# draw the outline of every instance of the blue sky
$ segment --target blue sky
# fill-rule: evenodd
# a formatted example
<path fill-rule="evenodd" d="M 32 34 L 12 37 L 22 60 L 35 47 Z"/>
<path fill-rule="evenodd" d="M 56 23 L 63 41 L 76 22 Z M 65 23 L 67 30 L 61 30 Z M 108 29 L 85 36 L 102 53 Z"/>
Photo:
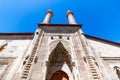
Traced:
<path fill-rule="evenodd" d="M 37 24 L 42 22 L 45 16 L 45 14 L 48 9 L 52 9 L 54 15 L 53 15 L 51 23 L 69 24 L 68 23 L 68 21 L 66 17 L 66 13 L 69 8 L 72 12 L 73 11 L 75 19 L 78 24 L 83 24 L 82 29 L 84 32 L 85 33 L 94 36 L 109 40 L 117 42 L 120 42 L 120 4 L 120 0 L 0 0 L 0 33 L 5 32 L 34 32 L 37 27 Z"/>

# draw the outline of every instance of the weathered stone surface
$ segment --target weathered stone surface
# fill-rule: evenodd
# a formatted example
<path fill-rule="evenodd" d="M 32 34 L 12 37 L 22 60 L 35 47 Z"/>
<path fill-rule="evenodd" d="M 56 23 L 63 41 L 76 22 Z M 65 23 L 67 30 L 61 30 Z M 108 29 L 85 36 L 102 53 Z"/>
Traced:
<path fill-rule="evenodd" d="M 52 16 L 52 11 L 48 11 L 48 12 L 42 25 L 38 26 L 41 27 L 37 29 L 33 38 L 33 34 L 4 34 L 0 34 L 0 80 L 50 80 L 57 77 L 62 79 L 57 79 L 60 80 L 66 79 L 73 80 L 119 80 L 120 76 L 120 45 L 116 45 L 112 42 L 99 39 L 93 37 L 89 37 L 85 36 L 79 26 L 80 25 L 75 25 L 71 27 L 72 26 L 68 24 L 66 28 L 66 25 L 54 25 L 49 24 L 50 20 Z M 67 16 L 70 24 L 76 24 L 72 11 L 68 11 Z M 59 28 L 55 27 L 59 26 Z"/>

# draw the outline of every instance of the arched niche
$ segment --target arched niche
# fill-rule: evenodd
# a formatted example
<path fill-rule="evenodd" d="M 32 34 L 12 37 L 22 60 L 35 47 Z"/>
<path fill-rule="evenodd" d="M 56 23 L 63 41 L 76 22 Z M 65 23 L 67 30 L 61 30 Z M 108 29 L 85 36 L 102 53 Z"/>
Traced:
<path fill-rule="evenodd" d="M 49 46 L 49 53 L 51 53 L 56 47 L 59 42 L 62 43 L 62 44 L 66 50 L 67 50 L 70 55 L 71 53 L 71 48 L 70 50 L 71 44 L 69 41 L 63 40 L 55 40 L 51 42 L 50 42 L 48 46 Z"/>
<path fill-rule="evenodd" d="M 46 80 L 50 80 L 50 78 L 55 71 L 61 70 L 65 70 L 66 68 L 66 72 L 71 73 L 72 71 L 72 65 L 71 56 L 70 55 L 61 42 L 58 42 L 58 44 L 56 46 L 51 52 L 48 59 L 47 65 Z"/>

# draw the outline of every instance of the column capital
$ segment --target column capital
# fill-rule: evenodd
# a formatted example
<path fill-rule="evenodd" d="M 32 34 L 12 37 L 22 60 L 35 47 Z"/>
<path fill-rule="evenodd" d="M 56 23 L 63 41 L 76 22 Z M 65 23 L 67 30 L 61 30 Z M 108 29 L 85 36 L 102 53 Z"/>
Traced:
<path fill-rule="evenodd" d="M 68 10 L 66 14 L 66 16 L 67 18 L 69 14 L 72 14 L 73 16 L 73 12 L 70 10 Z"/>
<path fill-rule="evenodd" d="M 51 13 L 49 14 L 53 15 L 53 13 L 51 9 L 49 9 L 46 13 L 46 14 Z"/>

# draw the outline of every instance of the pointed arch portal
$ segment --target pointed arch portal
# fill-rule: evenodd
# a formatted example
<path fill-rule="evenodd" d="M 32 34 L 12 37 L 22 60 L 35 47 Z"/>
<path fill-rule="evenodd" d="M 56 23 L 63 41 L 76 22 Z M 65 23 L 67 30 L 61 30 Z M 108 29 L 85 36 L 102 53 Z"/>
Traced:
<path fill-rule="evenodd" d="M 69 80 L 69 78 L 67 74 L 63 71 L 62 70 L 58 70 L 60 71 L 56 71 L 55 74 L 54 72 L 50 80 Z"/>
<path fill-rule="evenodd" d="M 49 62 L 53 64 L 58 63 L 62 63 L 66 62 L 66 63 L 70 64 L 71 60 L 71 57 L 68 52 L 65 48 L 61 42 L 59 42 L 56 46 L 54 50 L 53 50 L 49 56 Z"/>
<path fill-rule="evenodd" d="M 63 44 L 61 43 L 63 42 L 58 42 L 58 43 L 54 49 L 53 49 L 48 58 L 47 66 L 46 75 L 46 80 L 69 80 L 68 75 L 66 74 L 71 73 L 72 69 L 71 62 L 71 57 L 67 50 L 65 48 Z"/>

